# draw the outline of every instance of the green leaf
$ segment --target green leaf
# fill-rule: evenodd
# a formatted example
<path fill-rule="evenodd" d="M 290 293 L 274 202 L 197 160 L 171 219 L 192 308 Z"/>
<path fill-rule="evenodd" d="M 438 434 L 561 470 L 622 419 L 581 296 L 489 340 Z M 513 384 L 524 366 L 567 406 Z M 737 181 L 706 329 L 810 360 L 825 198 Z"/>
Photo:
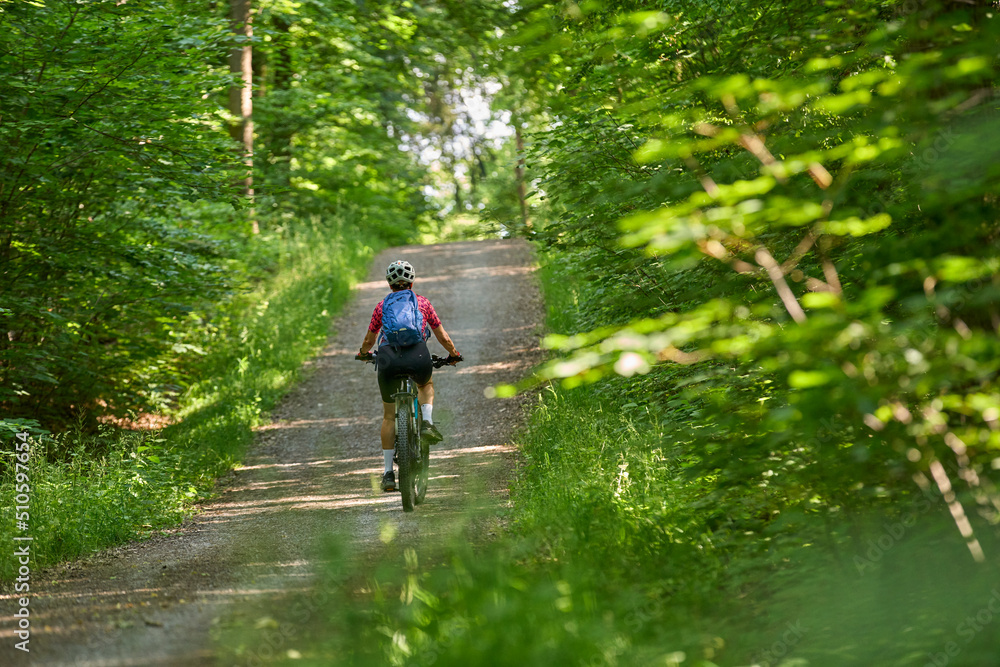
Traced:
<path fill-rule="evenodd" d="M 880 213 L 870 218 L 864 219 L 854 216 L 824 222 L 821 226 L 823 233 L 839 235 L 862 236 L 883 230 L 892 224 L 892 217 L 887 213 Z"/>
<path fill-rule="evenodd" d="M 831 308 L 840 304 L 841 300 L 839 296 L 832 292 L 827 291 L 825 292 L 811 292 L 804 294 L 801 298 L 802 305 L 808 308 L 814 309 Z"/>
<path fill-rule="evenodd" d="M 836 370 L 830 369 L 822 370 L 796 370 L 791 372 L 788 377 L 788 382 L 790 387 L 798 389 L 806 389 L 826 385 L 835 380 L 839 374 Z"/>

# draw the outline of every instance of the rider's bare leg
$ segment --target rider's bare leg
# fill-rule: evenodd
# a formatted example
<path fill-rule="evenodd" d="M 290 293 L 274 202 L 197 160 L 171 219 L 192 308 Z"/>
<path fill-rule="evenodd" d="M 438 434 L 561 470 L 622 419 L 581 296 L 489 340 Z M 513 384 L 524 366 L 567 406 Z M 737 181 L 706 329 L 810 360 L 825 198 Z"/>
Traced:
<path fill-rule="evenodd" d="M 383 403 L 384 413 L 380 431 L 382 447 L 383 450 L 394 450 L 395 430 L 394 422 L 395 414 L 395 403 Z"/>
<path fill-rule="evenodd" d="M 422 418 L 429 423 L 433 423 L 432 417 L 432 413 L 434 394 L 433 381 L 429 380 L 427 384 L 418 387 L 418 398 L 421 408 L 422 414 Z"/>
<path fill-rule="evenodd" d="M 424 385 L 418 387 L 418 400 L 421 405 L 428 404 L 433 404 L 434 396 L 433 380 L 431 379 Z"/>

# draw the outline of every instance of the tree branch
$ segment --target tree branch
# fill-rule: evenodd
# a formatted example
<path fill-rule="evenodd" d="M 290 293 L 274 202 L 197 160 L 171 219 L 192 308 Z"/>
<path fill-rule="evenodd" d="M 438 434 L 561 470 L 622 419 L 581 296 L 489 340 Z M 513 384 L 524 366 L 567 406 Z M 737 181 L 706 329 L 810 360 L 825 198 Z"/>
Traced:
<path fill-rule="evenodd" d="M 780 267 L 766 248 L 762 246 L 755 251 L 755 259 L 767 272 L 770 279 L 774 285 L 777 292 L 791 317 L 800 324 L 806 321 L 807 317 L 787 283 Z"/>

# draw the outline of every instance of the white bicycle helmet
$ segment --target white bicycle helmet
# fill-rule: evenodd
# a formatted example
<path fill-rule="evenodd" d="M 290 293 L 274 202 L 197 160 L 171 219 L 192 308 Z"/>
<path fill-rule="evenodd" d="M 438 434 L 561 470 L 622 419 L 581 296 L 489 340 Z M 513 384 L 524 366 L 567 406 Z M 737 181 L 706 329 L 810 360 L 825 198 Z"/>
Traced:
<path fill-rule="evenodd" d="M 386 279 L 390 286 L 402 284 L 412 284 L 415 279 L 415 271 L 410 263 L 402 260 L 397 260 L 390 264 L 386 271 Z"/>

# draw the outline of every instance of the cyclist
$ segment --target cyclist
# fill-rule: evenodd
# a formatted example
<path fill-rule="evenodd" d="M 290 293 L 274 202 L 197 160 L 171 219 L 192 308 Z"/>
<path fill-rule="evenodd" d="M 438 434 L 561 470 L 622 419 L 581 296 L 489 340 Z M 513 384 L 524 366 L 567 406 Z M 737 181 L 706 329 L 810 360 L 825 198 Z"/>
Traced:
<path fill-rule="evenodd" d="M 380 431 L 385 470 L 382 480 L 382 489 L 387 492 L 396 490 L 393 470 L 394 438 L 394 394 L 398 389 L 396 378 L 407 373 L 411 374 L 417 384 L 422 420 L 422 437 L 430 443 L 440 442 L 443 438 L 433 423 L 432 413 L 434 394 L 432 378 L 432 359 L 426 343 L 431 331 L 449 354 L 449 361 L 452 366 L 462 359 L 428 299 L 414 294 L 423 323 L 420 339 L 416 344 L 405 347 L 389 344 L 382 326 L 384 300 L 376 305 L 357 358 L 366 360 L 372 347 L 377 341 L 379 346 L 376 361 L 379 388 L 383 403 L 383 418 Z M 415 278 L 415 271 L 409 262 L 398 260 L 388 265 L 386 279 L 393 293 L 411 289 Z"/>

